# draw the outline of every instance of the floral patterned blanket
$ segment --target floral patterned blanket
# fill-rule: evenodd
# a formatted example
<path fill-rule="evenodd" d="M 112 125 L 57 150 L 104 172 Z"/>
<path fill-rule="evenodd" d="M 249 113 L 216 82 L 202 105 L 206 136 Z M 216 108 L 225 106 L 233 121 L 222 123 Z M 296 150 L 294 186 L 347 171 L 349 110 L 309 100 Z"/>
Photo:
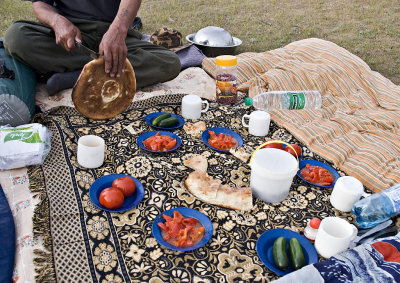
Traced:
<path fill-rule="evenodd" d="M 177 150 L 168 154 L 153 154 L 138 148 L 136 140 L 140 134 L 152 130 L 143 120 L 146 115 L 153 112 L 166 111 L 179 114 L 182 94 L 167 95 L 134 102 L 129 109 L 111 120 L 103 121 L 88 120 L 71 107 L 61 107 L 37 116 L 34 120 L 47 126 L 53 132 L 52 149 L 43 165 L 28 167 L 31 191 L 39 195 L 41 201 L 36 208 L 34 220 L 34 231 L 43 237 L 48 253 L 37 254 L 38 281 L 88 282 L 205 282 L 269 281 L 278 277 L 261 262 L 256 251 L 257 240 L 262 233 L 272 228 L 285 228 L 300 232 L 310 218 L 315 217 L 323 218 L 330 215 L 339 215 L 352 221 L 352 214 L 343 214 L 332 208 L 328 200 L 331 190 L 314 187 L 295 177 L 289 195 L 282 203 L 269 204 L 254 198 L 254 208 L 247 212 L 235 211 L 207 204 L 190 194 L 182 184 L 192 169 L 183 166 L 183 160 L 193 154 L 201 154 L 207 157 L 209 165 L 208 173 L 224 183 L 240 187 L 249 186 L 250 170 L 249 166 L 229 154 L 217 152 L 207 147 L 200 139 L 186 134 L 182 128 L 174 131 L 182 140 L 182 146 Z M 188 252 L 177 252 L 163 248 L 155 239 L 151 231 L 152 222 L 161 212 L 176 207 L 189 207 L 200 211 L 209 217 L 214 227 L 214 233 L 210 241 L 200 249 Z M 144 198 L 138 206 L 124 213 L 109 213 L 94 206 L 89 197 L 90 186 L 97 178 L 113 173 L 125 173 L 139 179 L 145 189 Z M 210 110 L 203 114 L 201 119 L 205 121 L 208 127 L 228 127 L 242 136 L 248 152 L 252 152 L 265 138 L 250 136 L 241 123 L 241 117 L 253 110 L 242 105 L 221 106 L 215 102 L 210 102 Z M 79 166 L 76 157 L 77 138 L 87 134 L 94 134 L 106 139 L 106 162 L 98 169 L 86 169 Z M 272 123 L 268 137 L 298 143 L 288 132 Z M 321 159 L 303 146 L 304 158 Z"/>

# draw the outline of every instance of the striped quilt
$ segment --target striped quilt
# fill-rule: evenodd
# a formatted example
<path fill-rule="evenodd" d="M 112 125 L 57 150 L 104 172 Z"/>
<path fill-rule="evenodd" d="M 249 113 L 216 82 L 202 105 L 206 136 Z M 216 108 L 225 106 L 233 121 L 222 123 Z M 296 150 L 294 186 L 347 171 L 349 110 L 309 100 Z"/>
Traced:
<path fill-rule="evenodd" d="M 319 39 L 312 38 L 294 42 L 282 48 L 260 53 L 243 53 L 238 55 L 238 89 L 252 97 L 262 92 L 277 90 L 319 90 L 323 97 L 321 110 L 275 110 L 270 113 L 274 122 L 290 131 L 295 137 L 315 153 L 334 164 L 348 174 L 361 180 L 365 186 L 377 192 L 384 190 L 400 182 L 400 87 L 370 68 L 365 62 L 355 55 L 333 43 Z M 203 61 L 203 69 L 213 77 L 215 73 L 215 59 L 206 57 Z"/>

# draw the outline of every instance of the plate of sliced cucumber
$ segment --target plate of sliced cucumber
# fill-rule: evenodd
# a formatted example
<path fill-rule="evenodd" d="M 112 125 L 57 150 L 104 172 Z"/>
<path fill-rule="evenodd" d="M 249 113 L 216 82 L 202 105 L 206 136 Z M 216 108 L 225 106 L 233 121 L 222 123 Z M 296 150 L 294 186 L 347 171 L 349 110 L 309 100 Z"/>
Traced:
<path fill-rule="evenodd" d="M 145 121 L 152 127 L 157 129 L 168 130 L 172 130 L 177 129 L 183 126 L 185 122 L 183 118 L 180 116 L 172 113 L 164 112 L 155 112 L 150 114 L 149 114 L 145 117 Z"/>

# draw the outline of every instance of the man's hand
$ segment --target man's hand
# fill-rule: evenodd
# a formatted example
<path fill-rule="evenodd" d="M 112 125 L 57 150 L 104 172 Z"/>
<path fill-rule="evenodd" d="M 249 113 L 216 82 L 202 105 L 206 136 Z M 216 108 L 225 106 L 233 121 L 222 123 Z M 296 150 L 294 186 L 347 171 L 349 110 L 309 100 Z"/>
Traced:
<path fill-rule="evenodd" d="M 79 29 L 68 20 L 64 17 L 60 16 L 55 21 L 55 23 L 53 29 L 55 33 L 56 41 L 57 44 L 62 46 L 62 47 L 68 51 L 70 51 L 75 48 L 75 44 L 74 46 L 75 41 L 81 42 L 81 34 Z"/>
<path fill-rule="evenodd" d="M 115 76 L 119 77 L 123 71 L 127 54 L 127 49 L 125 41 L 127 34 L 129 28 L 137 14 L 138 11 L 141 4 L 141 0 L 121 0 L 118 12 L 109 29 L 104 35 L 99 47 L 99 53 L 104 55 L 105 65 L 105 72 L 110 74 L 111 78 Z"/>
<path fill-rule="evenodd" d="M 105 65 L 105 72 L 110 74 L 111 78 L 115 76 L 119 77 L 123 71 L 127 54 L 127 47 L 125 41 L 126 33 L 114 29 L 110 28 L 104 35 L 100 44 L 99 49 L 100 54 L 104 55 Z"/>
<path fill-rule="evenodd" d="M 68 51 L 69 51 L 75 48 L 74 45 L 75 41 L 81 42 L 81 34 L 79 29 L 74 25 L 66 18 L 60 15 L 56 9 L 52 6 L 43 2 L 39 1 L 32 3 L 33 12 L 39 21 L 51 27 L 55 33 L 56 43 L 61 46 Z"/>

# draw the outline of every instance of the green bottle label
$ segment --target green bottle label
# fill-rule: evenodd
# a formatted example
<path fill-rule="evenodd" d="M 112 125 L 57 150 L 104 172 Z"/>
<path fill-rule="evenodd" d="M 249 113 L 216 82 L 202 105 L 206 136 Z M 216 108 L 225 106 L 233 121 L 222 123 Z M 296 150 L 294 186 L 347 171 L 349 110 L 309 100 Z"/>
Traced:
<path fill-rule="evenodd" d="M 290 104 L 289 109 L 303 109 L 305 105 L 305 96 L 303 92 L 289 92 L 288 94 L 290 98 Z"/>

